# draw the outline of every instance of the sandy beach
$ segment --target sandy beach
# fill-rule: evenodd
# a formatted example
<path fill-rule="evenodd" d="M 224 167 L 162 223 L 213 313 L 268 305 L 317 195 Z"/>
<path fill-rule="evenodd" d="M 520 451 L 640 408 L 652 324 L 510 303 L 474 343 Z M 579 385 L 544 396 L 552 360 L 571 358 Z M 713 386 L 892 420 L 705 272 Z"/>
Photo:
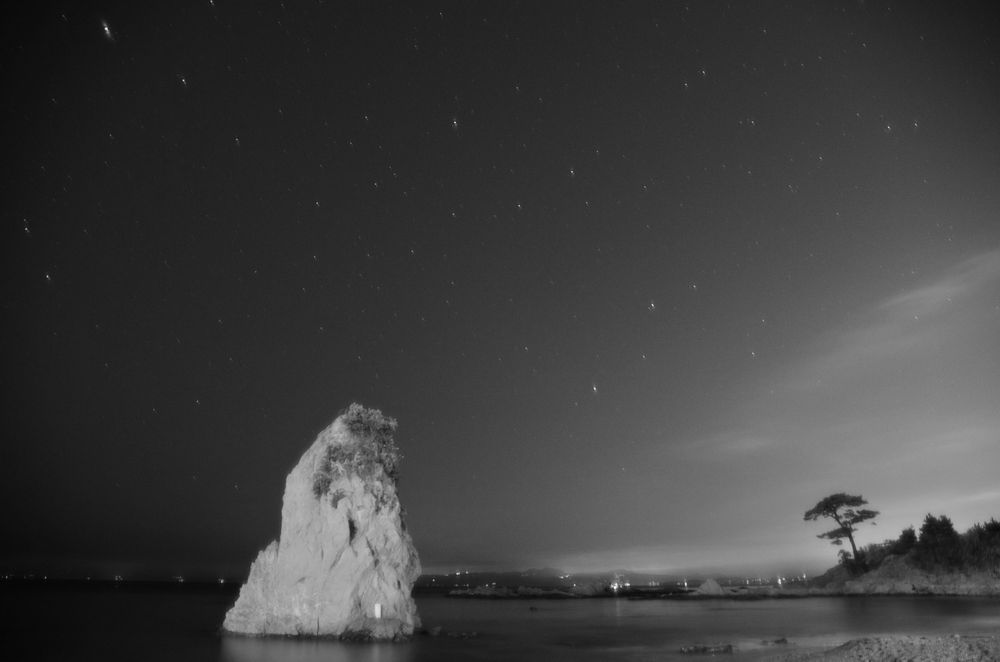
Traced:
<path fill-rule="evenodd" d="M 771 658 L 777 662 L 825 661 L 830 662 L 883 662 L 894 661 L 921 662 L 979 662 L 1000 660 L 1000 635 L 956 635 L 945 637 L 899 636 L 854 639 L 833 649 L 787 653 Z"/>

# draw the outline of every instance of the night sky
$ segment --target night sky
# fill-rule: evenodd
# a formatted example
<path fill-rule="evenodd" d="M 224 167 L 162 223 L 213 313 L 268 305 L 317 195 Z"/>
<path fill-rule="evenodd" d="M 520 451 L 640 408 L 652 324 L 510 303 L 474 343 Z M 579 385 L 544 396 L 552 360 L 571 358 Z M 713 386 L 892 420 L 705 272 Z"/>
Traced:
<path fill-rule="evenodd" d="M 1000 514 L 1000 25 L 990 2 L 600 3 L 203 2 L 39 3 L 3 20 L 3 433 L 0 480 L 4 519 L 0 569 L 103 576 L 240 575 L 278 530 L 284 477 L 321 429 L 354 400 L 399 419 L 401 497 L 426 571 L 556 566 L 565 570 L 823 569 L 837 556 L 802 513 L 832 491 L 862 493 L 883 516 L 857 534 L 860 543 L 883 541 L 932 512 L 950 515 L 959 529 Z"/>

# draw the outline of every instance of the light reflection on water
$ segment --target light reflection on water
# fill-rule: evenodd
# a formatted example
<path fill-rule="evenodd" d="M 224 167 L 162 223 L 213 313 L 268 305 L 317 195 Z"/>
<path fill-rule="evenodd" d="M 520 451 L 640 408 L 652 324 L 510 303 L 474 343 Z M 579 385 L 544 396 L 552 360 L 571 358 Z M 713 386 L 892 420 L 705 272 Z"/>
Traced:
<path fill-rule="evenodd" d="M 222 636 L 221 658 L 222 662 L 271 662 L 277 660 L 284 662 L 314 662 L 320 660 L 326 662 L 409 662 L 416 659 L 413 646 L 406 644 L 346 644 L 334 641 Z"/>
<path fill-rule="evenodd" d="M 607 599 L 561 601 L 500 601 L 418 597 L 418 607 L 425 627 L 441 626 L 446 633 L 477 633 L 473 638 L 416 636 L 410 643 L 365 645 L 326 640 L 221 636 L 218 630 L 225 612 L 236 597 L 232 590 L 148 587 L 95 588 L 67 587 L 22 587 L 14 590 L 0 583 L 0 611 L 11 616 L 0 620 L 0 632 L 5 660 L 166 660 L 242 662 L 391 662 L 521 660 L 547 662 L 613 660 L 636 662 L 690 659 L 678 653 L 681 645 L 733 643 L 745 662 L 764 659 L 789 650 L 834 645 L 855 637 L 892 633 L 940 635 L 1000 632 L 1000 600 L 983 598 L 819 598 L 752 601 L 712 600 L 692 602 Z M 788 646 L 766 646 L 761 642 L 787 638 Z"/>
<path fill-rule="evenodd" d="M 838 645 L 854 637 L 884 634 L 947 634 L 997 631 L 1000 626 L 1000 601 L 976 598 L 820 598 L 753 601 L 711 600 L 694 602 L 609 599 L 566 601 L 510 601 L 464 600 L 434 597 L 417 600 L 423 621 L 429 628 L 438 625 L 451 632 L 477 632 L 473 639 L 418 637 L 411 643 L 369 646 L 331 642 L 223 638 L 224 662 L 255 662 L 267 660 L 354 662 L 403 662 L 430 660 L 592 660 L 663 661 L 689 659 L 678 652 L 682 645 L 733 643 L 744 660 L 762 660 L 791 651 Z M 773 640 L 787 638 L 789 645 L 774 645 Z"/>

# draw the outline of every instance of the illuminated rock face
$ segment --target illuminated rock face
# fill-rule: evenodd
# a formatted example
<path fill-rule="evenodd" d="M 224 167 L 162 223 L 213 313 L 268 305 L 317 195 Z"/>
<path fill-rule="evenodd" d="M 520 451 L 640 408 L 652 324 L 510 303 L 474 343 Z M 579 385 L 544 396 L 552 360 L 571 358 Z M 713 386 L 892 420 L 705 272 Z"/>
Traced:
<path fill-rule="evenodd" d="M 353 406 L 320 434 L 286 479 L 280 538 L 260 552 L 234 606 L 227 613 L 223 627 L 226 632 L 253 635 L 285 635 L 326 636 L 370 640 L 390 640 L 408 637 L 420 623 L 410 589 L 420 573 L 419 558 L 403 522 L 394 477 L 397 454 L 390 438 L 396 422 L 382 417 L 380 412 Z M 374 451 L 376 440 L 357 426 L 350 416 L 360 411 L 391 423 L 389 443 L 393 452 L 391 467 Z"/>

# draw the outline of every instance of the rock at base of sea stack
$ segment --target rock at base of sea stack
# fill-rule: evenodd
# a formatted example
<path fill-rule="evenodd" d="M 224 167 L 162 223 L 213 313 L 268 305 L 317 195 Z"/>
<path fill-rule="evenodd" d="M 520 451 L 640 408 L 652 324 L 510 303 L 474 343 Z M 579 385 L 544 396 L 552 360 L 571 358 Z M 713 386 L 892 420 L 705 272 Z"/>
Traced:
<path fill-rule="evenodd" d="M 407 639 L 420 624 L 411 590 L 421 570 L 417 553 L 405 526 L 396 488 L 397 467 L 400 456 L 393 439 L 397 421 L 353 403 L 331 426 L 321 432 L 286 479 L 280 537 L 259 553 L 237 600 L 226 615 L 223 627 L 225 632 L 249 635 L 295 635 L 378 641 Z"/>

